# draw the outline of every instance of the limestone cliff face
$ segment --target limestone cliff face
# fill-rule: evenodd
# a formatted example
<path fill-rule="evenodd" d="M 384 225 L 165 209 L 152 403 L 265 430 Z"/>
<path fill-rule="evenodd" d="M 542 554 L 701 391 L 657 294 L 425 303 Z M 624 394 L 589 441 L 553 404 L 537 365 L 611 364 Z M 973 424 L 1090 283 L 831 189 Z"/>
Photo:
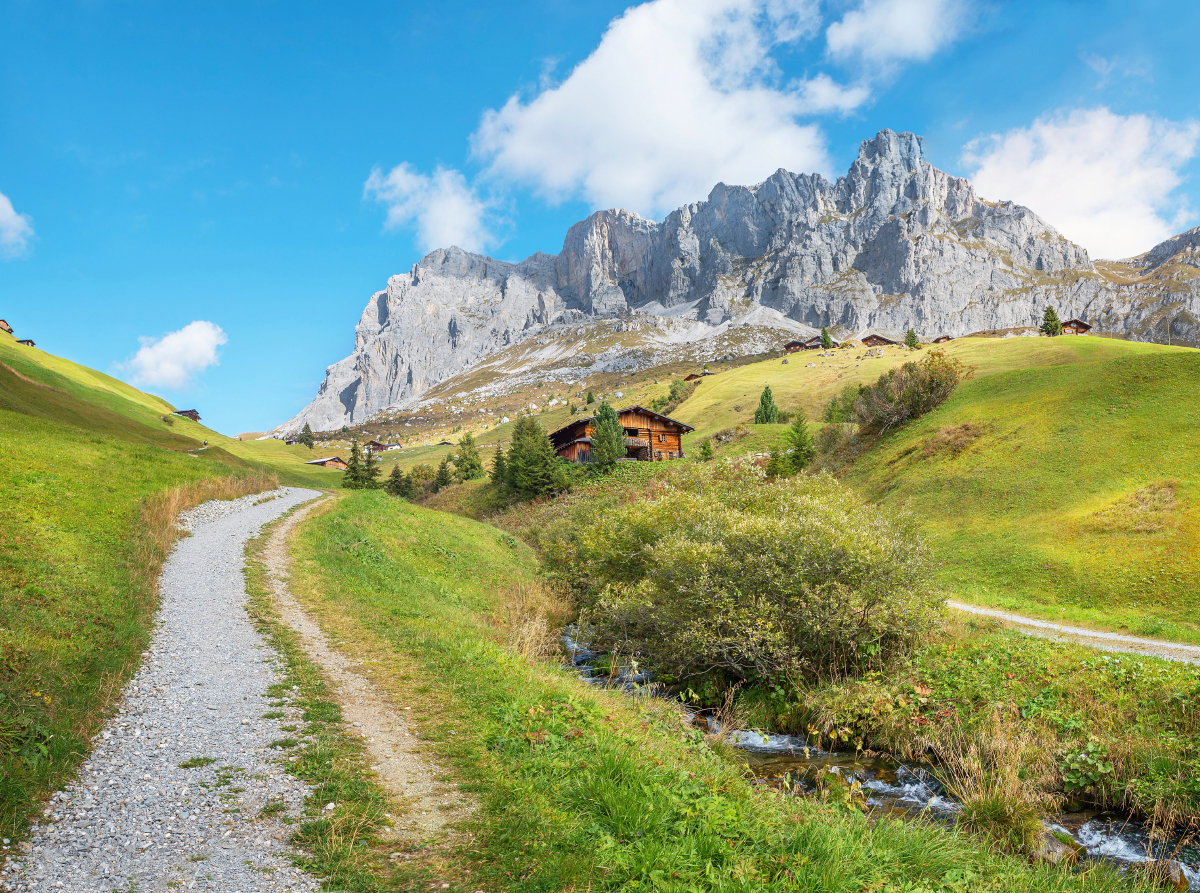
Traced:
<path fill-rule="evenodd" d="M 1035 325 L 1048 302 L 1116 331 L 1149 332 L 1181 287 L 1186 294 L 1180 331 L 1200 338 L 1193 312 L 1200 306 L 1200 290 L 1190 284 L 1199 262 L 1197 229 L 1124 264 L 1094 265 L 1083 248 L 1068 241 L 1025 206 L 981 200 L 969 181 L 946 174 L 924 161 L 920 136 L 885 130 L 863 144 L 847 175 L 831 183 L 818 176 L 779 171 L 755 187 L 717 185 L 706 200 L 677 209 L 659 224 L 624 210 L 599 211 L 569 229 L 559 256 L 538 254 L 514 265 L 451 248 L 434 251 L 370 299 L 357 328 L 354 354 L 331 367 L 313 403 L 277 431 L 293 431 L 308 423 L 317 431 L 355 424 L 468 368 L 473 362 L 556 323 L 645 314 L 696 320 L 697 339 L 709 328 L 769 317 L 797 331 L 828 326 L 848 334 L 868 327 L 935 335 Z"/>

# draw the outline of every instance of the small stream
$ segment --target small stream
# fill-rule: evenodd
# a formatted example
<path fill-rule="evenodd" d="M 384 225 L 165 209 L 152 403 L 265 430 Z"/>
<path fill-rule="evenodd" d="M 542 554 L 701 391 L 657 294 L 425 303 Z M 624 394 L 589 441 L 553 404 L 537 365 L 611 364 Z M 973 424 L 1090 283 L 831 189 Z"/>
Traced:
<path fill-rule="evenodd" d="M 810 746 L 804 737 L 735 730 L 725 740 L 742 751 L 755 780 L 794 794 L 810 794 L 816 791 L 819 775 L 828 783 L 834 776 L 847 786 L 857 783 L 870 814 L 913 820 L 924 819 L 953 825 L 961 808 L 940 783 L 932 766 L 906 764 L 884 756 L 865 756 L 849 752 L 829 752 Z M 1087 854 L 1088 859 L 1105 861 L 1124 867 L 1156 859 L 1179 861 L 1191 890 L 1200 893 L 1200 847 L 1182 844 L 1178 838 L 1152 843 L 1144 826 L 1117 814 L 1086 810 L 1046 818 L 1047 830 L 1068 834 Z M 579 646 L 566 634 L 562 641 L 583 682 L 631 690 L 650 681 L 650 673 L 633 674 L 624 669 L 611 677 L 590 664 L 604 656 Z M 683 705 L 688 721 L 713 735 L 720 732 L 720 724 L 711 716 Z"/>

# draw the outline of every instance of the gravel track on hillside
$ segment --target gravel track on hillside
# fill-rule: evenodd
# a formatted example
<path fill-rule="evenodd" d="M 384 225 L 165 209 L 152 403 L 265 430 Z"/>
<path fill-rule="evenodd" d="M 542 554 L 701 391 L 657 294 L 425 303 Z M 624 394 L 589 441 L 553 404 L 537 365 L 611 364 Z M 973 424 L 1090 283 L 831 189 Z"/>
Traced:
<path fill-rule="evenodd" d="M 21 858 L 7 864 L 0 874 L 1 889 L 20 891 L 137 891 L 196 890 L 229 893 L 311 893 L 319 888 L 318 880 L 290 866 L 287 826 L 277 815 L 261 816 L 266 804 L 282 804 L 282 815 L 298 816 L 308 787 L 282 770 L 288 750 L 270 748 L 272 743 L 299 733 L 281 727 L 301 725 L 298 710 L 284 706 L 282 719 L 262 718 L 271 709 L 267 689 L 281 679 L 274 668 L 278 658 L 264 643 L 245 613 L 244 546 L 262 525 L 320 493 L 307 489 L 288 488 L 227 502 L 210 502 L 181 516 L 181 525 L 193 532 L 178 543 L 163 569 L 161 606 L 149 653 L 125 692 L 119 711 L 98 737 L 76 783 L 55 795 Z M 186 770 L 179 765 L 200 758 L 212 762 Z"/>
<path fill-rule="evenodd" d="M 946 605 L 955 610 L 996 619 L 1012 624 L 1023 634 L 1059 641 L 1069 641 L 1107 651 L 1141 654 L 1174 661 L 1200 664 L 1200 646 L 1149 639 L 1064 625 L 968 604 L 948 601 Z"/>

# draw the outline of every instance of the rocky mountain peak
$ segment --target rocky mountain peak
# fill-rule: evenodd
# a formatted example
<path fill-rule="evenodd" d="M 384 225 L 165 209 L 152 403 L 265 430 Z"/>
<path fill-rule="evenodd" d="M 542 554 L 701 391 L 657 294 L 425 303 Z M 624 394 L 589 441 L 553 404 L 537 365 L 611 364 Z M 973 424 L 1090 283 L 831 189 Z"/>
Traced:
<path fill-rule="evenodd" d="M 357 326 L 354 354 L 329 368 L 315 400 L 279 431 L 298 430 L 306 421 L 319 430 L 357 423 L 387 407 L 414 401 L 428 388 L 553 325 L 644 315 L 678 320 L 695 343 L 745 323 L 775 326 L 797 334 L 828 326 L 847 335 L 868 328 L 951 335 L 1035 325 L 1048 302 L 1092 309 L 1106 327 L 1150 325 L 1144 302 L 1121 317 L 1125 304 L 1092 264 L 1085 250 L 1066 239 L 1029 209 L 1011 202 L 982 201 L 969 181 L 938 170 L 924 158 L 921 136 L 884 130 L 862 144 L 847 173 L 832 184 L 819 175 L 778 171 L 756 186 L 717 184 L 705 200 L 679 207 L 659 223 L 622 209 L 599 210 L 568 229 L 559 255 L 538 253 L 515 265 L 450 247 L 433 251 L 371 298 Z M 1137 262 L 1149 266 L 1197 246 L 1200 230 L 1193 230 L 1152 250 Z"/>

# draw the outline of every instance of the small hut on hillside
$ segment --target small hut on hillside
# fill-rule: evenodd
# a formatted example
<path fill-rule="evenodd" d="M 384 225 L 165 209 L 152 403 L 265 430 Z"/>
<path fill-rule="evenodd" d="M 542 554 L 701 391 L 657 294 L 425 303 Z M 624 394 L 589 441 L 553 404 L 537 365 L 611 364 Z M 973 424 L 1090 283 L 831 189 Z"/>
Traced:
<path fill-rule="evenodd" d="M 1062 323 L 1062 334 L 1067 335 L 1087 335 L 1093 326 L 1077 318 L 1073 318 Z"/>
<path fill-rule="evenodd" d="M 863 346 L 867 347 L 890 346 L 897 346 L 903 343 L 904 338 L 897 333 L 889 331 L 869 329 L 859 335 L 857 339 Z"/>
<path fill-rule="evenodd" d="M 36 347 L 35 342 L 31 339 L 22 339 L 17 341 L 18 344 L 29 347 Z"/>
<path fill-rule="evenodd" d="M 942 334 L 935 338 L 932 342 L 934 344 L 940 344 L 948 342 L 952 340 L 952 336 L 946 334 Z"/>
<path fill-rule="evenodd" d="M 9 334 L 13 334 L 13 329 L 4 319 L 0 319 L 0 331 L 3 331 Z"/>
<path fill-rule="evenodd" d="M 347 466 L 346 462 L 339 457 L 330 457 L 312 460 L 305 463 L 333 469 L 345 470 Z"/>
<path fill-rule="evenodd" d="M 193 409 L 187 409 L 185 410 L 177 410 L 173 413 L 184 417 L 196 422 L 200 422 L 201 418 L 197 410 Z"/>

